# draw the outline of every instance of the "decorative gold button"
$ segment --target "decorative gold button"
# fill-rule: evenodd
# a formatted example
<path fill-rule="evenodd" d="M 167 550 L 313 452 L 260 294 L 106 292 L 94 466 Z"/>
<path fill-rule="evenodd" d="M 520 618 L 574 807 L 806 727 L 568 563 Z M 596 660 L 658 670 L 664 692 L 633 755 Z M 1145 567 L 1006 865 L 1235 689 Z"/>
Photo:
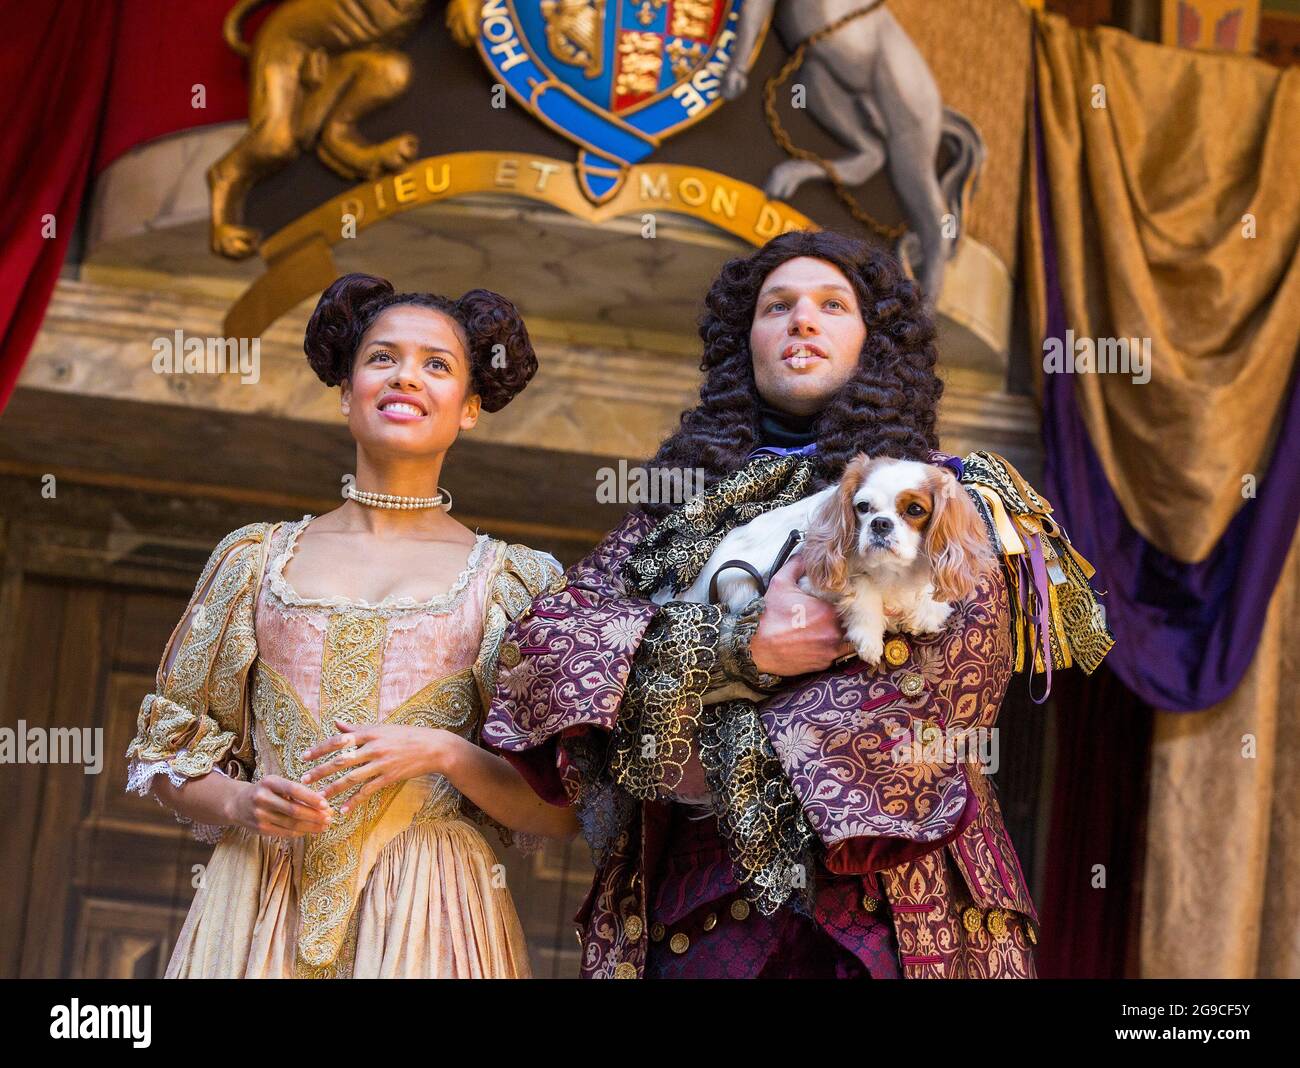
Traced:
<path fill-rule="evenodd" d="M 706 917 L 703 923 L 703 930 L 707 932 L 712 930 L 716 927 L 718 920 L 717 913 L 710 912 Z"/>
<path fill-rule="evenodd" d="M 924 690 L 924 679 L 918 674 L 908 672 L 903 675 L 898 684 L 900 692 L 906 697 L 913 698 L 919 695 Z"/>
<path fill-rule="evenodd" d="M 862 906 L 865 911 L 873 913 L 879 908 L 880 903 L 879 899 L 869 894 L 864 894 L 862 898 Z"/>
<path fill-rule="evenodd" d="M 885 661 L 892 666 L 898 667 L 904 664 L 909 656 L 909 650 L 906 641 L 901 638 L 895 637 L 885 643 L 883 653 Z"/>
<path fill-rule="evenodd" d="M 1025 928 L 1028 939 L 1031 945 L 1037 945 L 1038 941 L 1038 937 L 1036 927 L 1032 920 L 1025 919 Z"/>
<path fill-rule="evenodd" d="M 627 917 L 625 923 L 625 931 L 628 938 L 634 941 L 639 940 L 643 933 L 643 922 L 639 916 L 633 915 Z"/>
<path fill-rule="evenodd" d="M 684 954 L 689 947 L 690 941 L 687 935 L 681 931 L 673 935 L 669 942 L 669 946 L 672 952 L 676 954 Z"/>
<path fill-rule="evenodd" d="M 743 921 L 749 916 L 751 911 L 749 902 L 742 898 L 738 898 L 731 903 L 730 908 L 730 913 L 733 918 L 738 921 Z"/>
<path fill-rule="evenodd" d="M 651 925 L 650 932 L 651 941 L 658 942 L 662 941 L 666 933 L 666 927 L 661 923 L 656 922 Z"/>
<path fill-rule="evenodd" d="M 929 748 L 938 742 L 942 736 L 939 728 L 934 722 L 925 721 L 920 731 L 920 739 L 924 747 Z"/>
<path fill-rule="evenodd" d="M 969 933 L 974 933 L 980 929 L 982 921 L 981 911 L 973 906 L 970 906 L 963 910 L 962 917 L 964 927 Z"/>
<path fill-rule="evenodd" d="M 1009 934 L 1006 923 L 1006 917 L 1003 910 L 994 908 L 988 912 L 986 921 L 988 930 L 996 940 L 1002 941 L 1008 938 Z"/>
<path fill-rule="evenodd" d="M 500 665 L 508 669 L 516 667 L 521 661 L 521 653 L 519 645 L 513 641 L 506 641 L 501 645 L 499 655 L 499 661 Z"/>
<path fill-rule="evenodd" d="M 620 963 L 615 967 L 614 974 L 615 979 L 637 979 L 637 969 L 634 964 L 625 961 Z"/>

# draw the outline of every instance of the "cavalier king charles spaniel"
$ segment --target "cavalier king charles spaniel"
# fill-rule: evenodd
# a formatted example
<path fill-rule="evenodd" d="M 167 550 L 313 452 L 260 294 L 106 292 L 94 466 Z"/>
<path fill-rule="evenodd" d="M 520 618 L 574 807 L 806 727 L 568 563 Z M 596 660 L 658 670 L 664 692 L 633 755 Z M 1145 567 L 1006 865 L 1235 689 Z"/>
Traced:
<path fill-rule="evenodd" d="M 683 595 L 658 594 L 657 603 L 672 599 L 708 603 L 711 580 L 724 563 L 740 559 L 760 570 L 770 568 L 792 529 L 805 532 L 798 550 L 805 562 L 801 588 L 836 605 L 848 639 L 866 665 L 877 666 L 882 656 L 885 632 L 926 634 L 940 632 L 953 612 L 950 602 L 969 598 L 995 562 L 983 520 L 968 495 L 950 470 L 927 463 L 858 454 L 846 466 L 840 482 L 795 503 L 770 511 L 729 533 L 715 549 L 696 581 Z M 739 612 L 759 591 L 753 577 L 738 567 L 726 567 L 717 578 L 718 602 L 731 612 Z"/>

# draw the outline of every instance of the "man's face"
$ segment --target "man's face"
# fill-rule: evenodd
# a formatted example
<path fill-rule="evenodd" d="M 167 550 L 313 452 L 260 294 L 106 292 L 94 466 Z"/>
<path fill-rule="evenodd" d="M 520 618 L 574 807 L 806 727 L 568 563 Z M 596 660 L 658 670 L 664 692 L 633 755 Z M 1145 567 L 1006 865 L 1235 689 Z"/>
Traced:
<path fill-rule="evenodd" d="M 819 412 L 856 371 L 866 333 L 856 293 L 842 272 L 828 261 L 800 256 L 782 263 L 765 277 L 757 299 L 750 336 L 750 344 L 756 387 L 763 400 L 774 408 L 795 415 L 812 415 Z"/>

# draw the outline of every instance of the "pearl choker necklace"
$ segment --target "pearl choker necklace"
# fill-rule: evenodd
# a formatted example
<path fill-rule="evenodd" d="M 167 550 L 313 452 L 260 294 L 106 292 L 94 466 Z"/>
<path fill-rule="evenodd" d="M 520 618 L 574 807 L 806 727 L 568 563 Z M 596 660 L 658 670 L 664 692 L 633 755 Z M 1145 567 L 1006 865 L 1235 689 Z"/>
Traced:
<path fill-rule="evenodd" d="M 449 512 L 452 506 L 452 497 L 446 490 L 439 488 L 437 497 L 415 497 L 376 493 L 357 489 L 354 484 L 345 488 L 345 495 L 359 504 L 375 508 L 408 510 L 425 509 L 439 507 Z"/>

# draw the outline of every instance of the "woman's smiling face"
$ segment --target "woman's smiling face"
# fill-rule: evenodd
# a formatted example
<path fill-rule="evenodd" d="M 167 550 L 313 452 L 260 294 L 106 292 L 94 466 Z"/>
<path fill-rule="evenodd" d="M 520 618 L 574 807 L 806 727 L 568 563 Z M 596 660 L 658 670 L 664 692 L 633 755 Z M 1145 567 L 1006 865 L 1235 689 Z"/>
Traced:
<path fill-rule="evenodd" d="M 473 391 L 469 353 L 460 327 L 448 314 L 418 305 L 396 305 L 382 311 L 363 336 L 354 359 L 350 378 L 341 385 L 341 405 L 354 438 L 373 455 L 431 455 L 447 451 L 460 432 L 477 424 L 480 397 Z"/>
<path fill-rule="evenodd" d="M 756 389 L 767 404 L 792 415 L 813 415 L 820 411 L 857 370 L 866 333 L 857 295 L 845 275 L 832 263 L 812 257 L 795 257 L 774 268 L 762 282 L 749 335 Z"/>

